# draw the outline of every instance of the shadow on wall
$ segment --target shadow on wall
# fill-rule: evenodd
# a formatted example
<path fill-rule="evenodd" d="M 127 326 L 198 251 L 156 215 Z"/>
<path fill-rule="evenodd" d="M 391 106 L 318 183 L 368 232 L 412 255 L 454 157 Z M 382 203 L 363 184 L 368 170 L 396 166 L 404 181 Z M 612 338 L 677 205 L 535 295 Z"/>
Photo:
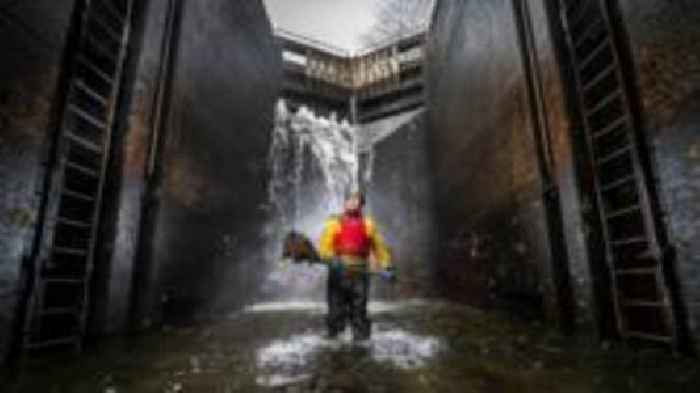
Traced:
<path fill-rule="evenodd" d="M 514 21 L 512 1 L 440 2 L 436 11 L 428 63 L 429 98 L 428 139 L 437 212 L 438 254 L 436 261 L 437 277 L 441 284 L 442 294 L 450 298 L 481 307 L 503 306 L 528 316 L 541 316 L 543 311 L 541 264 L 547 260 L 547 240 L 537 163 L 528 112 L 525 80 Z"/>
<path fill-rule="evenodd" d="M 185 6 L 179 55 L 176 64 L 170 115 L 166 125 L 168 132 L 162 163 L 165 176 L 157 225 L 154 235 L 154 261 L 159 272 L 156 286 L 150 296 L 161 301 L 162 310 L 152 310 L 154 317 L 161 311 L 165 320 L 174 320 L 194 314 L 222 313 L 242 306 L 256 296 L 261 279 L 263 228 L 266 217 L 265 207 L 268 173 L 266 162 L 270 131 L 273 125 L 273 111 L 281 76 L 281 60 L 275 47 L 270 26 L 261 2 L 236 2 L 215 0 L 204 2 L 186 2 Z"/>

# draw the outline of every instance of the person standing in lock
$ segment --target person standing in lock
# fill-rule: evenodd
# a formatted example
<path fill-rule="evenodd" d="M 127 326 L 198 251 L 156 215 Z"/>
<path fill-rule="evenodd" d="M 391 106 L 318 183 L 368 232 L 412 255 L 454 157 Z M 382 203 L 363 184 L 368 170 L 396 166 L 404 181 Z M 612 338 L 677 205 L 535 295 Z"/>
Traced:
<path fill-rule="evenodd" d="M 330 263 L 327 292 L 328 313 L 327 318 L 328 334 L 330 338 L 334 338 L 345 329 L 346 323 L 350 321 L 354 340 L 367 340 L 371 334 L 371 322 L 367 314 L 367 306 L 369 287 L 369 273 L 374 270 L 379 270 L 379 275 L 386 279 L 394 279 L 394 273 L 390 253 L 377 229 L 373 219 L 364 215 L 362 211 L 365 202 L 363 194 L 354 191 L 345 201 L 343 215 L 332 216 L 327 220 L 319 242 L 318 252 L 321 259 Z M 370 264 L 370 258 L 378 267 L 374 269 Z"/>

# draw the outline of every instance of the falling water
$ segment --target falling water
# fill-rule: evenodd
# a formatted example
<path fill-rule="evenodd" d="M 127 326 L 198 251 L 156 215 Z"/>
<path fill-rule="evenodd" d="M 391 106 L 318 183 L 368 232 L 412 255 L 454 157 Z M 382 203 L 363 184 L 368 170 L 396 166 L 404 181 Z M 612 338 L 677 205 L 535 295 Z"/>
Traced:
<path fill-rule="evenodd" d="M 302 106 L 297 112 L 290 111 L 282 99 L 277 103 L 276 119 L 269 158 L 273 173 L 270 189 L 270 202 L 277 205 L 285 200 L 290 191 L 295 195 L 293 210 L 296 215 L 294 219 L 300 219 L 302 184 L 317 179 L 305 179 L 304 175 L 310 165 L 317 165 L 321 169 L 323 182 L 325 189 L 310 190 L 316 193 L 322 193 L 325 197 L 324 207 L 328 210 L 338 209 L 347 190 L 357 189 L 359 181 L 359 167 L 358 144 L 356 129 L 344 120 L 339 122 L 333 114 L 328 118 L 315 116 L 308 108 Z M 311 161 L 305 155 L 307 151 L 311 153 Z"/>
<path fill-rule="evenodd" d="M 267 236 L 270 243 L 268 249 L 268 259 L 271 263 L 272 271 L 268 276 L 267 291 L 277 296 L 307 296 L 317 291 L 311 283 L 323 274 L 323 268 L 303 265 L 294 265 L 280 261 L 282 239 L 289 230 L 300 231 L 315 240 L 321 232 L 324 221 L 330 215 L 340 212 L 346 192 L 359 189 L 361 182 L 368 182 L 372 166 L 366 165 L 364 174 L 360 174 L 360 143 L 357 129 L 345 120 L 339 121 L 334 114 L 327 118 L 315 115 L 312 111 L 303 106 L 296 111 L 290 110 L 282 99 L 277 104 L 274 126 L 268 158 L 271 175 L 268 192 L 271 214 L 268 224 Z M 371 153 L 362 155 L 370 162 Z"/>

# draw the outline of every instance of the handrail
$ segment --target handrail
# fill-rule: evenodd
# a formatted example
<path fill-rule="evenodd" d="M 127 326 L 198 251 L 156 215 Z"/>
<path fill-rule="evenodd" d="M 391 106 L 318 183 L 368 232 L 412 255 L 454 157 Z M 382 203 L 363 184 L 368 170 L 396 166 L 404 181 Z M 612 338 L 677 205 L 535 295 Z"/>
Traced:
<path fill-rule="evenodd" d="M 326 42 L 296 33 L 280 28 L 275 28 L 274 33 L 275 37 L 285 38 L 309 46 L 313 48 L 327 51 L 334 55 L 344 57 L 351 57 L 352 53 L 350 50 L 344 49 Z"/>
<path fill-rule="evenodd" d="M 427 35 L 428 31 L 428 25 L 427 23 L 417 28 L 412 31 L 406 32 L 400 35 L 390 36 L 385 38 L 380 42 L 354 51 L 353 55 L 358 57 L 367 55 L 387 48 L 400 43 L 422 35 Z"/>
<path fill-rule="evenodd" d="M 379 43 L 356 50 L 350 50 L 341 48 L 320 40 L 313 38 L 281 28 L 274 28 L 274 34 L 276 37 L 283 38 L 317 49 L 326 51 L 333 55 L 348 58 L 355 58 L 364 56 L 380 51 L 397 44 L 428 33 L 428 22 L 413 31 L 405 33 L 401 35 L 388 37 L 384 39 Z"/>

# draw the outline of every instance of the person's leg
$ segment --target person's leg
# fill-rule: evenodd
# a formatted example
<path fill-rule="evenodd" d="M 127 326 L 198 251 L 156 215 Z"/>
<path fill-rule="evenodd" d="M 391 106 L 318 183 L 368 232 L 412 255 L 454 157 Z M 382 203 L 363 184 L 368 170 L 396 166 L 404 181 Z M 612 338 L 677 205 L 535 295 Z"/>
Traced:
<path fill-rule="evenodd" d="M 335 337 L 344 330 L 347 316 L 347 310 L 343 287 L 343 281 L 342 273 L 331 269 L 328 274 L 327 299 L 328 310 L 327 319 L 328 335 L 331 339 Z"/>
<path fill-rule="evenodd" d="M 358 340 L 364 340 L 369 339 L 371 332 L 371 322 L 367 314 L 367 307 L 369 287 L 369 279 L 368 275 L 364 274 L 360 277 L 356 277 L 353 281 L 351 297 L 350 310 L 353 335 L 353 339 Z"/>

